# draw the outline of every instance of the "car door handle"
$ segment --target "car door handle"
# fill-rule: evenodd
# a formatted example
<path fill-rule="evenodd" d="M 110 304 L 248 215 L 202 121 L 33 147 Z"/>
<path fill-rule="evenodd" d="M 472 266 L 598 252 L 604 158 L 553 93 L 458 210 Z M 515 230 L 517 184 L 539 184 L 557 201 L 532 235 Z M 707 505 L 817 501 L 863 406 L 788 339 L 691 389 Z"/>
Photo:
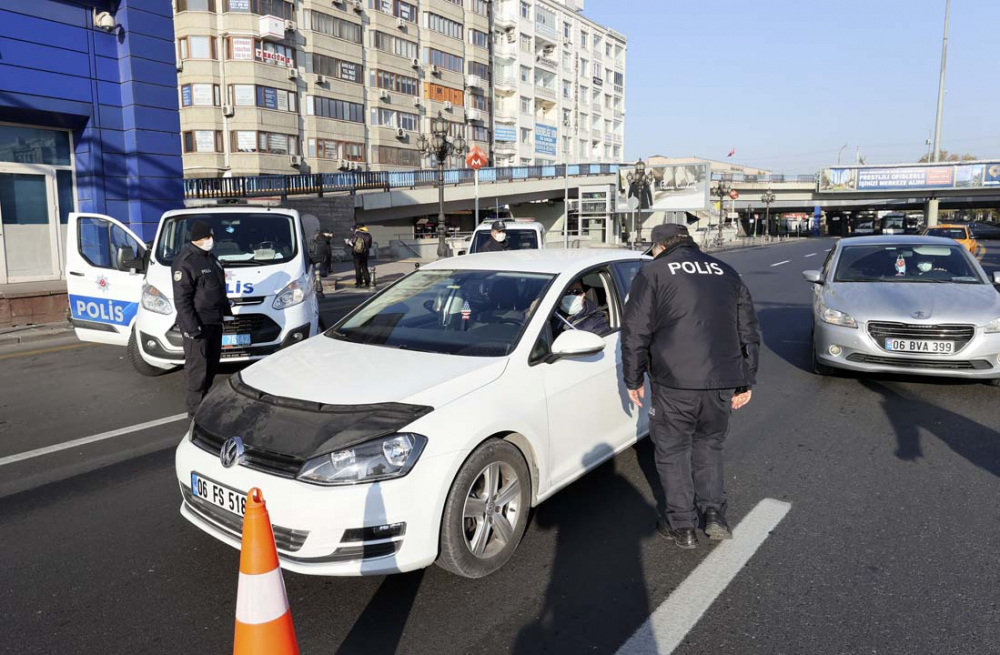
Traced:
<path fill-rule="evenodd" d="M 84 277 L 84 274 L 79 272 L 70 271 L 70 275 L 74 276 L 83 277 Z"/>

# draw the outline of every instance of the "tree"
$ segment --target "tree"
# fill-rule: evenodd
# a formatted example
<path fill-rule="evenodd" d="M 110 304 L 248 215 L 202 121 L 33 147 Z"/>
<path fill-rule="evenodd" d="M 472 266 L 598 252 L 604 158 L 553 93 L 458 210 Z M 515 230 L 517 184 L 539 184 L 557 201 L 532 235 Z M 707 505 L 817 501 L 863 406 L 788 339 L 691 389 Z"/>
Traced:
<path fill-rule="evenodd" d="M 968 153 L 961 155 L 961 156 L 955 153 L 950 153 L 945 150 L 941 150 L 939 161 L 946 162 L 971 161 L 979 159 L 978 157 Z M 918 161 L 921 163 L 927 163 L 931 161 L 930 157 L 927 155 L 923 155 Z"/>

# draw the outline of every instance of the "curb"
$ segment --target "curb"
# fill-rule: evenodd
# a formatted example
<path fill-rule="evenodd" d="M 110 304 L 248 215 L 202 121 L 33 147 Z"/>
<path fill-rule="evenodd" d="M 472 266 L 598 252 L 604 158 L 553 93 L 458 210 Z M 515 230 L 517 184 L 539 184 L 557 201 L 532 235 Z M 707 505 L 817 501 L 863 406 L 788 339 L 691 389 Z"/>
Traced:
<path fill-rule="evenodd" d="M 73 333 L 73 327 L 67 323 L 55 323 L 9 329 L 0 333 L 0 346 L 6 346 L 30 343 L 60 338 Z"/>

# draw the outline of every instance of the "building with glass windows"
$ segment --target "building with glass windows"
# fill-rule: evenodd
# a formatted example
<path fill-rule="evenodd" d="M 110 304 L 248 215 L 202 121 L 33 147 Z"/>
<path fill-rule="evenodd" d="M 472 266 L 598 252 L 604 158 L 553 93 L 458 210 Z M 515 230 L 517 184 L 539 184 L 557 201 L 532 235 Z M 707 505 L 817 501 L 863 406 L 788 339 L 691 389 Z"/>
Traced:
<path fill-rule="evenodd" d="M 145 239 L 151 239 L 162 212 L 182 205 L 183 189 L 172 15 L 170 0 L 18 0 L 0 3 L 0 214 L 0 285 L 57 281 L 65 277 L 65 225 L 71 211 L 111 214 Z"/>

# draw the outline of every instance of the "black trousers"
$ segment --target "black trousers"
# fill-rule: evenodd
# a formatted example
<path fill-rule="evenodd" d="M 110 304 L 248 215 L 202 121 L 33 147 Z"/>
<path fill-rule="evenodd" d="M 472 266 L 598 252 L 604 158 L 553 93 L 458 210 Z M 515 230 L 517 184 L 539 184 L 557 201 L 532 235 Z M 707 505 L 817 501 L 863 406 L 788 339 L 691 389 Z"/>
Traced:
<path fill-rule="evenodd" d="M 368 261 L 369 257 L 368 253 L 353 253 L 353 258 L 356 277 L 356 284 L 359 285 L 370 286 L 370 275 L 368 265 Z"/>
<path fill-rule="evenodd" d="M 221 359 L 223 325 L 203 325 L 201 333 L 197 339 L 184 338 L 185 366 L 187 389 L 186 398 L 187 408 L 189 416 L 193 416 L 205 396 L 211 388 Z"/>
<path fill-rule="evenodd" d="M 726 504 L 723 471 L 723 445 L 729 429 L 733 390 L 684 390 L 653 385 L 650 414 L 651 438 L 654 444 L 656 465 L 666 500 L 666 519 L 674 529 L 697 528 L 700 514 L 712 508 L 725 512 Z"/>

